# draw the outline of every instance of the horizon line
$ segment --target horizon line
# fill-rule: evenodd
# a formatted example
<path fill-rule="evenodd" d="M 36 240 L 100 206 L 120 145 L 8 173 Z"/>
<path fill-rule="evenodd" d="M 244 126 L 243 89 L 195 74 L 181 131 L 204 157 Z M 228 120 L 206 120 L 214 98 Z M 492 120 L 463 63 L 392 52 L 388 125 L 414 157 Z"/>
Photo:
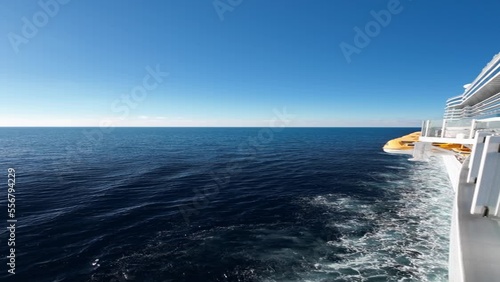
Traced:
<path fill-rule="evenodd" d="M 93 126 L 0 126 L 0 128 L 101 128 L 105 129 L 116 128 L 274 128 L 267 126 L 113 126 L 109 127 Z M 288 126 L 284 127 L 278 127 L 283 129 L 288 128 L 422 128 L 419 126 Z"/>

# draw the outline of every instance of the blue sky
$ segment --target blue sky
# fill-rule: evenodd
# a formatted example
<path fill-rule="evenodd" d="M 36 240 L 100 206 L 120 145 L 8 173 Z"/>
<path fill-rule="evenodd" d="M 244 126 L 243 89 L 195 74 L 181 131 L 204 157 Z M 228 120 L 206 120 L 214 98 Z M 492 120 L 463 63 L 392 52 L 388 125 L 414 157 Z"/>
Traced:
<path fill-rule="evenodd" d="M 114 1 L 43 0 L 37 1 L 0 1 L 0 97 L 1 101 L 0 126 L 95 126 L 104 121 L 120 126 L 264 126 L 275 117 L 274 111 L 285 109 L 293 117 L 290 126 L 419 126 L 422 119 L 437 119 L 442 116 L 445 100 L 462 92 L 462 85 L 472 81 L 491 58 L 500 51 L 499 25 L 497 21 L 500 2 L 494 1 L 429 1 L 406 0 L 374 1 L 239 0 L 197 1 Z M 380 15 L 384 26 L 378 23 L 378 30 L 373 24 L 368 44 L 355 45 L 356 27 L 363 30 L 375 20 L 373 13 Z M 343 42 L 358 49 L 347 59 L 340 47 Z M 151 69 L 161 73 L 160 81 L 150 76 Z M 144 79 L 149 83 L 144 93 Z"/>

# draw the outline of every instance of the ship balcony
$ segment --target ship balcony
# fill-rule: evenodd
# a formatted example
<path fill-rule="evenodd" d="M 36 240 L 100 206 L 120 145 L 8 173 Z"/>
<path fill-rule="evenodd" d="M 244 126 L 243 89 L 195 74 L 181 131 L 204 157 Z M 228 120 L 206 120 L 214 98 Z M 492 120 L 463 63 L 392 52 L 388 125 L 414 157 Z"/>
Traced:
<path fill-rule="evenodd" d="M 447 106 L 445 110 L 444 118 L 447 120 L 456 119 L 462 119 L 474 117 L 493 117 L 500 114 L 500 92 L 472 106 L 452 107 Z"/>
<path fill-rule="evenodd" d="M 461 119 L 451 120 L 447 119 L 443 120 L 428 120 L 423 122 L 422 126 L 421 135 L 418 141 L 426 142 L 439 143 L 474 144 L 474 137 L 476 132 L 480 131 L 494 133 L 500 133 L 500 117 L 492 117 L 494 118 L 482 119 Z"/>

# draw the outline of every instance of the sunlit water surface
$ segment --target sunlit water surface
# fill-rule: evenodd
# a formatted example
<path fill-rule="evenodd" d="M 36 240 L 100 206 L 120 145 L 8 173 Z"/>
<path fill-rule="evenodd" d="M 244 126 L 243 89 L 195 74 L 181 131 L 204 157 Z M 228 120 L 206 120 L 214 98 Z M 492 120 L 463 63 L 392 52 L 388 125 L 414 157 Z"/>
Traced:
<path fill-rule="evenodd" d="M 16 197 L 18 224 L 16 281 L 447 281 L 448 240 L 453 196 L 445 170 L 439 159 L 428 162 L 410 162 L 407 155 L 388 155 L 380 149 L 387 140 L 416 131 L 408 128 L 354 128 L 308 129 L 288 128 L 263 132 L 257 128 L 121 128 L 110 133 L 89 135 L 94 129 L 71 128 L 35 129 L 1 128 L 0 133 L 0 168 L 6 184 L 8 167 L 14 167 L 17 172 Z M 5 208 L 7 195 L 3 188 L 0 204 Z M 8 233 L 3 227 L 0 236 L 5 244 Z M 7 277 L 7 268 L 4 264 L 1 278 Z"/>

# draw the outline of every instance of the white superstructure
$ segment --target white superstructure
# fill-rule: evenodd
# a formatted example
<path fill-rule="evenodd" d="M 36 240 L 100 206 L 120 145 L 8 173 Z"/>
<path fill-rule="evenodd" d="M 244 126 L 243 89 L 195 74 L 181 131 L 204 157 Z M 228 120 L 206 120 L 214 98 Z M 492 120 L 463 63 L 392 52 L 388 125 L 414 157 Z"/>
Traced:
<path fill-rule="evenodd" d="M 425 121 L 422 126 L 421 136 L 419 142 L 415 144 L 414 158 L 421 159 L 431 154 L 430 149 L 432 143 L 444 143 L 463 144 L 471 149 L 470 155 L 452 152 L 442 153 L 455 194 L 455 198 L 450 237 L 449 281 L 500 281 L 500 121 L 500 52 L 490 61 L 473 82 L 464 86 L 465 90 L 461 95 L 448 99 L 443 120 L 437 121 Z"/>
<path fill-rule="evenodd" d="M 476 79 L 472 83 L 464 85 L 465 90 L 463 94 L 451 98 L 447 100 L 444 118 L 448 120 L 455 120 L 471 118 L 486 118 L 496 116 L 498 116 L 500 109 L 500 95 L 499 91 L 500 83 L 500 53 L 495 55 L 491 62 L 486 65 Z"/>

